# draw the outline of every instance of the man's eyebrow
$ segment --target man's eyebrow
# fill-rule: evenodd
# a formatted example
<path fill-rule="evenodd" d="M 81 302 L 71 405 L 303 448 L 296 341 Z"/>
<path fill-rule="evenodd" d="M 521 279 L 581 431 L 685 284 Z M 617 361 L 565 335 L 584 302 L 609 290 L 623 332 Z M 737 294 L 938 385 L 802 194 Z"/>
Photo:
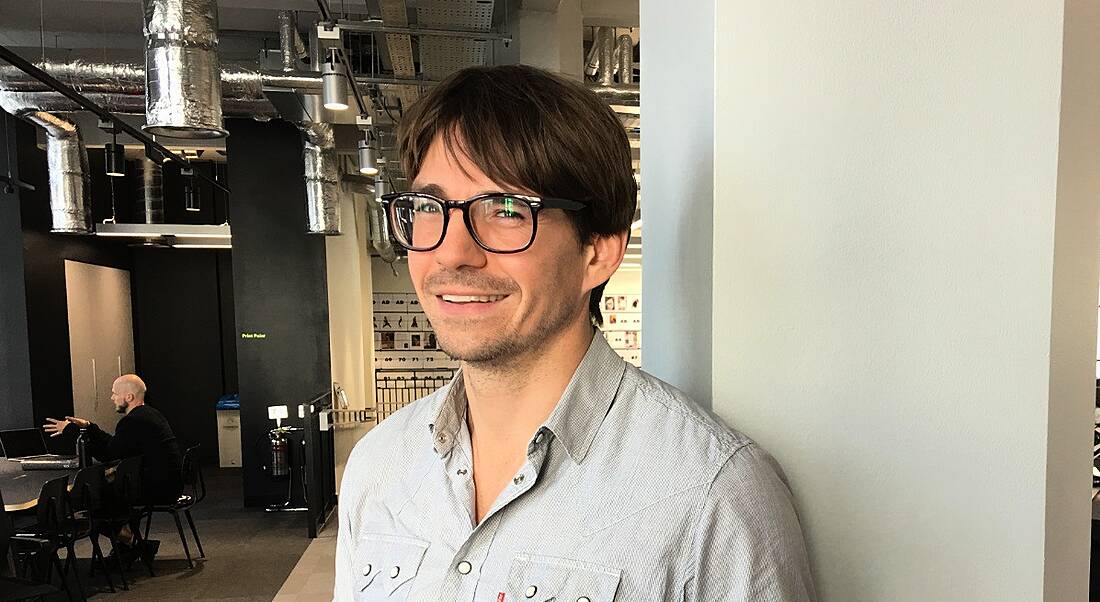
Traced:
<path fill-rule="evenodd" d="M 444 197 L 444 190 L 438 185 L 431 183 L 412 187 L 413 192 L 418 192 L 442 198 Z"/>

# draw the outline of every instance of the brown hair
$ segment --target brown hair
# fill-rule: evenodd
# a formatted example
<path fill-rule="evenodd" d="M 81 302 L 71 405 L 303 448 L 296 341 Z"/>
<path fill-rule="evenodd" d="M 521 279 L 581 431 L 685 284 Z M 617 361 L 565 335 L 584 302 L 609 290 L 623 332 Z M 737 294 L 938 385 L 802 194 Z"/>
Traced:
<path fill-rule="evenodd" d="M 588 203 L 588 210 L 568 213 L 582 243 L 595 236 L 616 234 L 628 231 L 636 209 L 637 186 L 633 173 L 629 143 L 623 126 L 609 106 L 583 85 L 530 66 L 506 65 L 462 69 L 444 80 L 410 108 L 398 128 L 398 146 L 402 166 L 409 181 L 414 180 L 432 142 L 440 135 L 449 153 L 461 152 L 499 184 L 524 188 L 542 196 L 564 198 Z M 599 303 L 606 282 L 593 289 L 588 303 L 592 323 L 600 327 L 603 321 Z"/>

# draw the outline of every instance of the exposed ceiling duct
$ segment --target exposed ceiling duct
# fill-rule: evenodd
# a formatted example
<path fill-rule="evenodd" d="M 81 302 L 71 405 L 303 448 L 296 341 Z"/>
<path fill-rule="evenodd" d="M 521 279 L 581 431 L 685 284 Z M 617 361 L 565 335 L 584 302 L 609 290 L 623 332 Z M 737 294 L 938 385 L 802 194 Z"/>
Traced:
<path fill-rule="evenodd" d="M 340 216 L 340 187 L 338 161 L 332 124 L 320 122 L 307 122 L 299 125 L 304 137 L 303 148 L 304 175 L 307 195 L 307 232 L 311 234 L 320 234 L 329 235 L 340 234 L 341 229 Z"/>
<path fill-rule="evenodd" d="M 217 0 L 144 0 L 144 14 L 146 101 L 147 122 L 143 129 L 153 134 L 179 138 L 215 138 L 227 135 L 222 123 L 220 63 L 217 52 L 218 38 Z"/>
<path fill-rule="evenodd" d="M 369 251 L 377 252 L 382 261 L 393 264 L 398 258 L 396 251 L 392 244 L 387 226 L 384 209 L 378 198 L 385 191 L 385 178 L 380 174 L 375 178 L 349 174 L 345 174 L 340 178 L 345 187 L 352 192 L 366 195 L 366 203 L 365 207 L 369 230 L 370 246 Z"/>
<path fill-rule="evenodd" d="M 43 111 L 24 112 L 21 116 L 43 127 L 47 134 L 47 157 L 50 191 L 51 231 L 56 233 L 75 234 L 91 234 L 92 226 L 90 180 L 87 153 L 77 123 L 60 116 Z"/>
<path fill-rule="evenodd" d="M 633 41 L 630 35 L 624 34 L 618 37 L 616 51 L 617 59 L 617 70 L 619 74 L 619 81 L 623 84 L 629 84 L 633 83 Z"/>
<path fill-rule="evenodd" d="M 599 27 L 596 31 L 596 38 L 595 42 L 599 47 L 598 55 L 599 59 L 599 63 L 597 77 L 598 83 L 603 86 L 610 86 L 614 84 L 615 52 L 615 43 L 614 28 L 610 27 Z"/>
<path fill-rule="evenodd" d="M 296 71 L 299 60 L 308 56 L 306 48 L 297 28 L 297 19 L 294 11 L 285 10 L 278 12 L 278 18 L 280 38 L 280 48 L 284 71 Z"/>
<path fill-rule="evenodd" d="M 162 166 L 144 156 L 141 162 L 141 177 L 138 187 L 135 210 L 136 222 L 148 224 L 164 224 L 164 201 L 162 181 Z"/>

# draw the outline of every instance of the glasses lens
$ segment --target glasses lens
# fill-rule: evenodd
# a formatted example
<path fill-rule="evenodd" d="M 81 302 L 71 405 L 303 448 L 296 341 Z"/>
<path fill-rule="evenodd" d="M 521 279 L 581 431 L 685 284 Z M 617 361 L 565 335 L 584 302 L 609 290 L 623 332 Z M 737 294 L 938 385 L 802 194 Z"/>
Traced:
<path fill-rule="evenodd" d="M 430 198 L 413 195 L 404 195 L 395 199 L 391 204 L 390 212 L 391 226 L 394 236 L 400 244 L 411 250 L 420 250 L 434 247 L 442 238 L 444 222 L 444 207 L 437 201 Z"/>
<path fill-rule="evenodd" d="M 533 210 L 526 200 L 515 197 L 501 195 L 482 199 L 474 203 L 470 208 L 470 218 L 475 234 L 482 244 L 494 251 L 507 252 L 520 250 L 527 246 L 533 238 L 534 222 Z"/>

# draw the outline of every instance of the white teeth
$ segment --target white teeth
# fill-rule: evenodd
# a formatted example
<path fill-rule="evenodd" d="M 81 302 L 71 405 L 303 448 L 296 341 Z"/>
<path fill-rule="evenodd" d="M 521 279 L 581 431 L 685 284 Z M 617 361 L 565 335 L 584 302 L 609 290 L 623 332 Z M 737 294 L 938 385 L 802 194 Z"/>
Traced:
<path fill-rule="evenodd" d="M 444 301 L 455 303 L 486 303 L 499 301 L 504 298 L 504 295 L 472 296 L 464 295 L 440 295 Z"/>

